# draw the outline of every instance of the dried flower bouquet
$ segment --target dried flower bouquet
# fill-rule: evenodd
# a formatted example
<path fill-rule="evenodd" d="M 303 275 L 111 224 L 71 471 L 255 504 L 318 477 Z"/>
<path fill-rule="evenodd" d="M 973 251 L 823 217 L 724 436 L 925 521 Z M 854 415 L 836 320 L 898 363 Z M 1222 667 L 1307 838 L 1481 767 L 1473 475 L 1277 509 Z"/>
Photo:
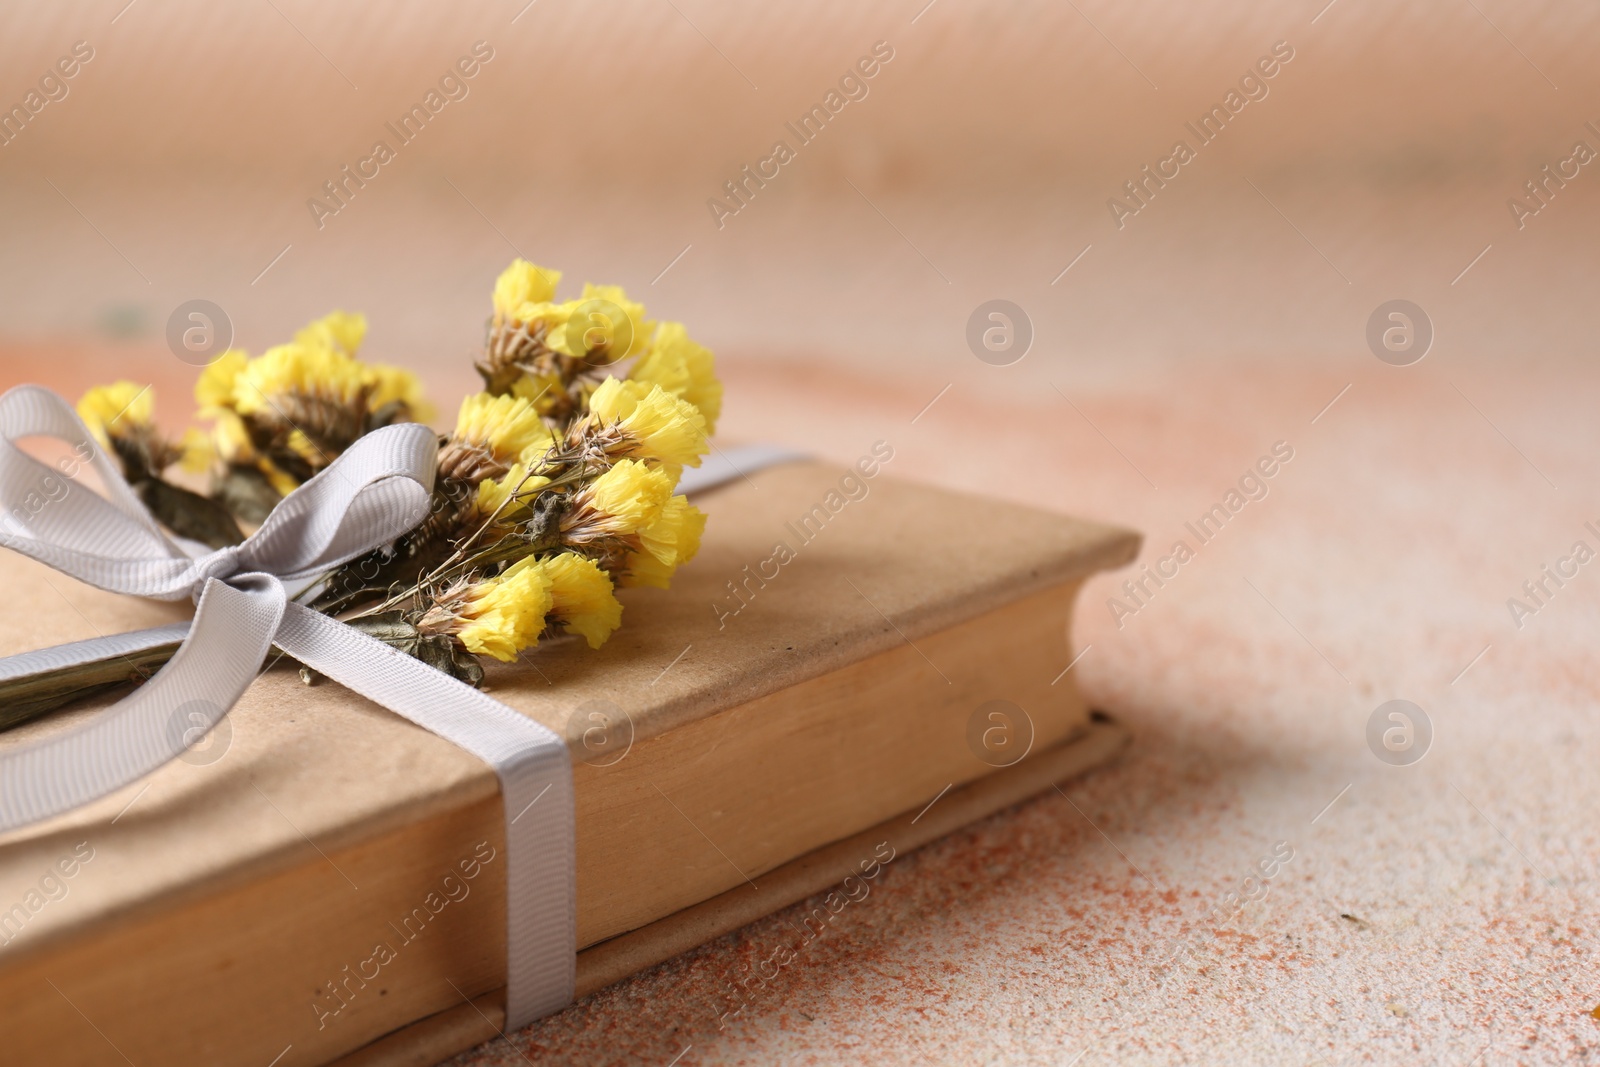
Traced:
<path fill-rule="evenodd" d="M 706 517 L 675 490 L 684 466 L 698 466 L 720 413 L 722 393 L 710 353 L 674 322 L 655 323 L 617 287 L 586 285 L 578 300 L 554 300 L 560 273 L 518 259 L 496 281 L 482 359 L 476 364 L 485 389 L 462 400 L 453 430 L 440 441 L 431 514 L 391 546 L 344 565 L 299 593 L 300 600 L 463 680 L 482 682 L 482 656 L 511 662 L 549 636 L 571 633 L 598 649 L 622 623 L 616 587 L 668 585 L 675 570 L 697 552 Z M 91 389 L 78 404 L 79 414 L 153 515 L 178 538 L 214 548 L 237 543 L 283 498 L 367 433 L 398 421 L 425 421 L 431 416 L 415 374 L 359 359 L 366 318 L 335 310 L 256 358 L 232 349 L 204 369 L 195 388 L 202 428 L 174 440 L 156 427 L 151 389 L 126 381 Z M 0 682 L 0 730 L 31 719 L 80 696 L 145 678 L 177 648 Z M 198 493 L 174 481 L 179 468 L 209 480 L 209 492 Z"/>

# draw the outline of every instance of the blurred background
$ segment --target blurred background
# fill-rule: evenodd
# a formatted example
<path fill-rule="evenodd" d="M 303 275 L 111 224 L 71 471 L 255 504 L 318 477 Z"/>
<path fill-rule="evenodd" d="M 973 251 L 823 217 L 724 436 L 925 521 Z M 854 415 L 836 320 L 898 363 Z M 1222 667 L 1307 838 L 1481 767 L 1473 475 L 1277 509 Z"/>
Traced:
<path fill-rule="evenodd" d="M 517 255 L 566 271 L 565 297 L 587 281 L 616 284 L 714 349 L 728 387 L 722 436 L 790 444 L 848 463 L 881 437 L 897 447 L 891 474 L 1139 527 L 1150 564 L 1279 440 L 1296 452 L 1272 486 L 1132 619 L 1110 610 L 1125 574 L 1091 581 L 1061 665 L 1136 736 L 1125 761 L 903 860 L 874 910 L 731 1037 L 712 1024 L 719 978 L 783 931 L 780 915 L 639 978 L 465 1063 L 520 1062 L 523 1048 L 566 1062 L 696 1062 L 954 1061 L 1091 1062 L 1563 1062 L 1593 1049 L 1595 936 L 1576 919 L 1600 908 L 1594 877 L 1600 588 L 1587 573 L 1521 620 L 1507 606 L 1600 517 L 1594 255 L 1600 224 L 1600 5 L 1528 0 L 1050 0 L 500 2 L 321 4 L 300 0 L 105 0 L 0 7 L 0 227 L 0 376 L 79 391 L 115 377 L 155 382 L 166 420 L 185 420 L 195 369 L 168 348 L 167 319 L 186 300 L 214 301 L 252 354 L 334 307 L 368 314 L 367 357 L 417 368 L 446 416 L 470 388 L 495 274 Z M 1271 900 L 1219 933 L 1204 915 L 1277 840 L 1298 851 Z M 1395 768 L 1366 739 L 1376 707 L 1402 697 L 1433 716 L 1432 749 Z M 1161 988 L 1144 953 L 1175 937 L 1193 938 L 1205 966 L 1181 994 Z M 1375 311 L 1410 300 L 1432 343 L 1399 354 L 1368 338 Z M 971 339 L 990 300 L 1010 301 L 1014 347 L 998 353 Z M 820 105 L 828 121 L 804 141 L 790 128 Z M 1193 129 L 1218 106 L 1227 123 L 1205 144 Z M 420 104 L 421 131 L 396 131 Z"/>
<path fill-rule="evenodd" d="M 721 3 L 717 0 L 341 5 L 269 0 L 223 5 L 177 0 L 10 5 L 0 46 L 0 102 L 16 104 L 81 40 L 94 56 L 0 151 L 0 333 L 9 345 L 72 339 L 98 350 L 160 343 L 168 314 L 185 299 L 208 298 L 228 311 L 239 343 L 257 352 L 334 305 L 368 313 L 371 356 L 417 366 L 448 396 L 466 385 L 494 274 L 517 252 L 583 280 L 624 284 L 656 313 L 684 320 L 728 362 L 835 360 L 869 372 L 919 368 L 981 386 L 1050 371 L 1089 376 L 1123 364 L 1246 355 L 1284 361 L 1362 349 L 1365 317 L 1382 300 L 1406 297 L 1426 307 L 1450 353 L 1533 359 L 1588 350 L 1587 308 L 1570 293 L 1600 224 L 1587 167 L 1519 230 L 1506 203 L 1583 138 L 1600 149 L 1600 70 L 1592 61 L 1600 10 L 1588 5 L 1467 0 L 1169 4 L 1158 2 Z M 1215 140 L 1119 229 L 1106 202 L 1180 141 L 1280 41 L 1293 55 Z M 977 304 L 998 296 L 1020 305 L 1035 325 L 1034 355 L 1004 379 L 970 358 L 963 327 Z M 880 43 L 893 55 L 809 145 L 787 130 Z M 476 44 L 492 55 L 408 144 L 389 132 Z M 706 203 L 784 139 L 796 156 L 735 215 L 718 220 Z M 317 219 L 307 204 L 384 140 L 396 153 L 336 214 Z"/>

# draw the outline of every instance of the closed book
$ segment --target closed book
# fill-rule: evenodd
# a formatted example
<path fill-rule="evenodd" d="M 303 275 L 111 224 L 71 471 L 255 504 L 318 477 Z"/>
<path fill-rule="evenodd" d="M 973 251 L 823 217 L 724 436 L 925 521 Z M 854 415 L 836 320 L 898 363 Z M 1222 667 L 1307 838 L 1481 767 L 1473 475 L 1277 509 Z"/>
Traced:
<path fill-rule="evenodd" d="M 518 663 L 489 670 L 489 693 L 563 735 L 573 756 L 576 809 L 580 996 L 837 883 L 871 878 L 885 860 L 1112 755 L 1121 732 L 1091 712 L 1075 685 L 1070 620 L 1075 593 L 1090 574 L 1131 561 L 1139 544 L 1134 532 L 892 480 L 880 451 L 849 469 L 802 461 L 750 473 L 698 498 L 709 519 L 702 551 L 667 590 L 624 590 L 625 624 L 599 652 L 574 639 L 547 640 Z M 91 806 L 0 838 L 0 992 L 8 1063 L 66 1065 L 114 1062 L 297 1065 L 430 1063 L 492 1036 L 501 1024 L 505 961 L 504 821 L 495 773 L 468 754 L 330 682 L 307 684 L 291 662 L 270 663 L 225 721 L 179 760 Z M 9 552 L 0 554 L 0 576 L 12 609 L 0 615 L 0 654 L 183 620 L 185 608 L 104 594 Z M 0 747 L 50 735 L 104 705 L 110 698 L 0 734 Z"/>

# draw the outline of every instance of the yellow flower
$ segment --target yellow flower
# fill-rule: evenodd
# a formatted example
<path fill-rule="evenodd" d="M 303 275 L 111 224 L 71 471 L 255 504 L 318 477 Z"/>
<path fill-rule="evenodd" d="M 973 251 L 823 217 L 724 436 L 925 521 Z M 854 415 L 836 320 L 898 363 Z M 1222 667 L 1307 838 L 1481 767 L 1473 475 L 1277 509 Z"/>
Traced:
<path fill-rule="evenodd" d="M 513 383 L 511 395 L 529 400 L 542 416 L 553 410 L 558 400 L 565 398 L 565 390 L 561 377 L 557 374 L 536 374 L 524 372 L 523 376 Z"/>
<path fill-rule="evenodd" d="M 650 348 L 642 355 L 629 374 L 629 379 L 647 384 L 659 385 L 663 390 L 694 405 L 705 418 L 708 435 L 714 433 L 716 422 L 721 412 L 723 389 L 714 372 L 714 357 L 710 350 L 689 339 L 682 323 L 664 322 L 660 327 Z"/>
<path fill-rule="evenodd" d="M 154 395 L 150 387 L 123 380 L 110 385 L 91 388 L 78 402 L 76 411 L 103 449 L 109 449 L 111 436 L 125 436 L 138 429 L 149 427 L 153 423 L 154 409 Z"/>
<path fill-rule="evenodd" d="M 628 298 L 622 287 L 586 283 L 581 297 L 582 301 L 602 300 L 619 308 L 628 318 L 632 324 L 633 342 L 627 353 L 613 353 L 613 358 L 620 359 L 637 354 L 643 350 L 655 328 L 655 323 L 645 317 L 645 306 Z"/>
<path fill-rule="evenodd" d="M 579 305 L 572 301 L 557 303 L 545 301 L 528 301 L 517 306 L 513 315 L 515 321 L 527 324 L 543 323 L 546 330 L 547 341 L 557 339 L 564 335 L 567 323 Z"/>
<path fill-rule="evenodd" d="M 546 624 L 546 616 L 552 606 L 551 579 L 539 568 L 514 569 L 501 576 L 478 583 L 470 589 L 459 613 L 462 620 L 457 636 L 468 651 L 508 662 L 514 660 L 520 651 L 535 645 Z"/>
<path fill-rule="evenodd" d="M 659 461 L 675 476 L 683 466 L 698 466 L 707 446 L 706 419 L 693 405 L 670 394 L 657 385 L 608 378 L 591 395 L 589 405 L 591 416 L 603 426 L 616 425 L 633 442 L 628 453 L 642 459 Z"/>
<path fill-rule="evenodd" d="M 298 488 L 300 483 L 295 477 L 282 470 L 269 458 L 263 456 L 256 461 L 258 467 L 262 472 L 273 489 L 281 496 L 287 496 Z"/>
<path fill-rule="evenodd" d="M 524 570 L 538 570 L 549 580 L 551 601 L 547 621 L 550 626 L 560 626 L 565 632 L 583 635 L 592 649 L 600 648 L 621 623 L 622 606 L 613 593 L 613 581 L 593 560 L 569 552 L 543 560 L 524 559 L 506 572 L 507 578 Z"/>
<path fill-rule="evenodd" d="M 553 297 L 555 289 L 561 278 L 561 272 L 539 267 L 518 257 L 499 276 L 495 284 L 492 298 L 496 320 L 513 319 L 524 321 L 518 310 L 523 304 L 549 302 Z"/>
<path fill-rule="evenodd" d="M 498 515 L 503 518 L 517 506 L 511 501 L 513 496 L 530 494 L 549 484 L 550 479 L 542 476 L 530 476 L 525 465 L 519 462 L 512 465 L 506 475 L 500 479 L 486 478 L 477 486 L 476 511 L 483 516 Z"/>
<path fill-rule="evenodd" d="M 665 505 L 656 521 L 638 532 L 642 550 L 631 554 L 627 562 L 627 572 L 619 584 L 626 586 L 649 586 L 667 588 L 677 567 L 690 561 L 698 552 L 706 521 L 705 514 L 690 504 L 685 496 L 674 496 Z"/>
<path fill-rule="evenodd" d="M 484 449 L 498 461 L 508 464 L 522 459 L 524 455 L 537 451 L 540 455 L 551 447 L 554 440 L 528 399 L 512 396 L 496 396 L 480 393 L 463 399 L 453 437 L 458 441 Z"/>
<path fill-rule="evenodd" d="M 295 343 L 274 346 L 260 357 L 249 362 L 234 381 L 233 406 L 239 413 L 247 416 L 261 412 L 276 413 L 272 398 L 283 396 L 311 397 L 352 407 L 362 394 L 366 368 L 342 352 Z"/>
<path fill-rule="evenodd" d="M 285 442 L 286 447 L 307 464 L 316 467 L 326 464 L 331 457 L 301 430 L 297 428 L 290 431 Z"/>
<path fill-rule="evenodd" d="M 342 344 L 358 345 L 365 328 L 365 317 L 336 311 L 298 332 L 294 343 L 274 347 L 253 361 L 242 350 L 230 350 L 203 370 L 194 390 L 203 417 L 216 417 L 220 409 L 233 409 L 244 415 L 273 411 L 274 399 L 296 396 L 316 397 L 353 407 L 365 390 L 367 412 L 373 412 L 397 400 L 406 407 L 406 417 L 426 422 L 432 415 L 419 378 L 410 370 L 384 365 L 365 365 L 354 359 Z"/>
<path fill-rule="evenodd" d="M 428 422 L 434 417 L 433 406 L 426 401 L 420 379 L 411 371 L 387 365 L 371 365 L 366 368 L 366 381 L 371 390 L 367 403 L 369 411 L 375 412 L 390 403 L 399 402 L 404 406 L 406 416 L 415 421 Z"/>
<path fill-rule="evenodd" d="M 367 330 L 367 320 L 363 314 L 335 310 L 309 324 L 294 334 L 294 342 L 308 347 L 332 349 L 351 356 L 355 355 L 363 341 Z"/>
<path fill-rule="evenodd" d="M 598 477 L 585 492 L 587 506 L 600 515 L 598 522 L 608 533 L 629 534 L 639 531 L 657 520 L 671 495 L 673 481 L 665 472 L 652 469 L 640 462 L 624 458 Z"/>
<path fill-rule="evenodd" d="M 209 414 L 212 409 L 232 406 L 236 381 L 249 362 L 248 354 L 239 349 L 230 349 L 203 369 L 196 383 L 195 396 L 202 409 L 202 414 Z"/>
<path fill-rule="evenodd" d="M 215 418 L 212 435 L 216 451 L 222 460 L 228 463 L 241 463 L 253 461 L 255 453 L 249 433 L 242 418 L 230 408 L 219 408 L 202 414 L 209 414 Z"/>
<path fill-rule="evenodd" d="M 644 306 L 629 299 L 621 287 L 586 284 L 582 298 L 565 305 L 568 316 L 579 315 L 578 319 L 567 321 L 563 329 L 550 329 L 546 342 L 554 350 L 575 358 L 582 358 L 604 346 L 606 362 L 621 360 L 645 350 L 656 324 L 646 319 Z"/>

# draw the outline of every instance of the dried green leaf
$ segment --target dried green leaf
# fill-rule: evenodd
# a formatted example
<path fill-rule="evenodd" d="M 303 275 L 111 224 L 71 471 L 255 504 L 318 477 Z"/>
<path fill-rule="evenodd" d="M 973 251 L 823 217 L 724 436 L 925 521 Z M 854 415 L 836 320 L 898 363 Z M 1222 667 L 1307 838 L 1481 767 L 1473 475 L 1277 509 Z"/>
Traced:
<path fill-rule="evenodd" d="M 219 502 L 158 479 L 150 479 L 133 485 L 136 493 L 155 518 L 178 536 L 202 543 L 214 549 L 241 544 L 245 537 L 228 509 Z"/>
<path fill-rule="evenodd" d="M 404 618 L 402 612 L 393 611 L 380 614 L 354 618 L 346 621 L 348 625 L 372 637 L 409 654 L 415 654 L 413 650 L 421 638 L 415 626 Z"/>
<path fill-rule="evenodd" d="M 263 473 L 255 468 L 235 465 L 229 467 L 214 489 L 213 497 L 227 510 L 244 523 L 257 526 L 261 525 L 282 497 L 270 484 Z"/>

